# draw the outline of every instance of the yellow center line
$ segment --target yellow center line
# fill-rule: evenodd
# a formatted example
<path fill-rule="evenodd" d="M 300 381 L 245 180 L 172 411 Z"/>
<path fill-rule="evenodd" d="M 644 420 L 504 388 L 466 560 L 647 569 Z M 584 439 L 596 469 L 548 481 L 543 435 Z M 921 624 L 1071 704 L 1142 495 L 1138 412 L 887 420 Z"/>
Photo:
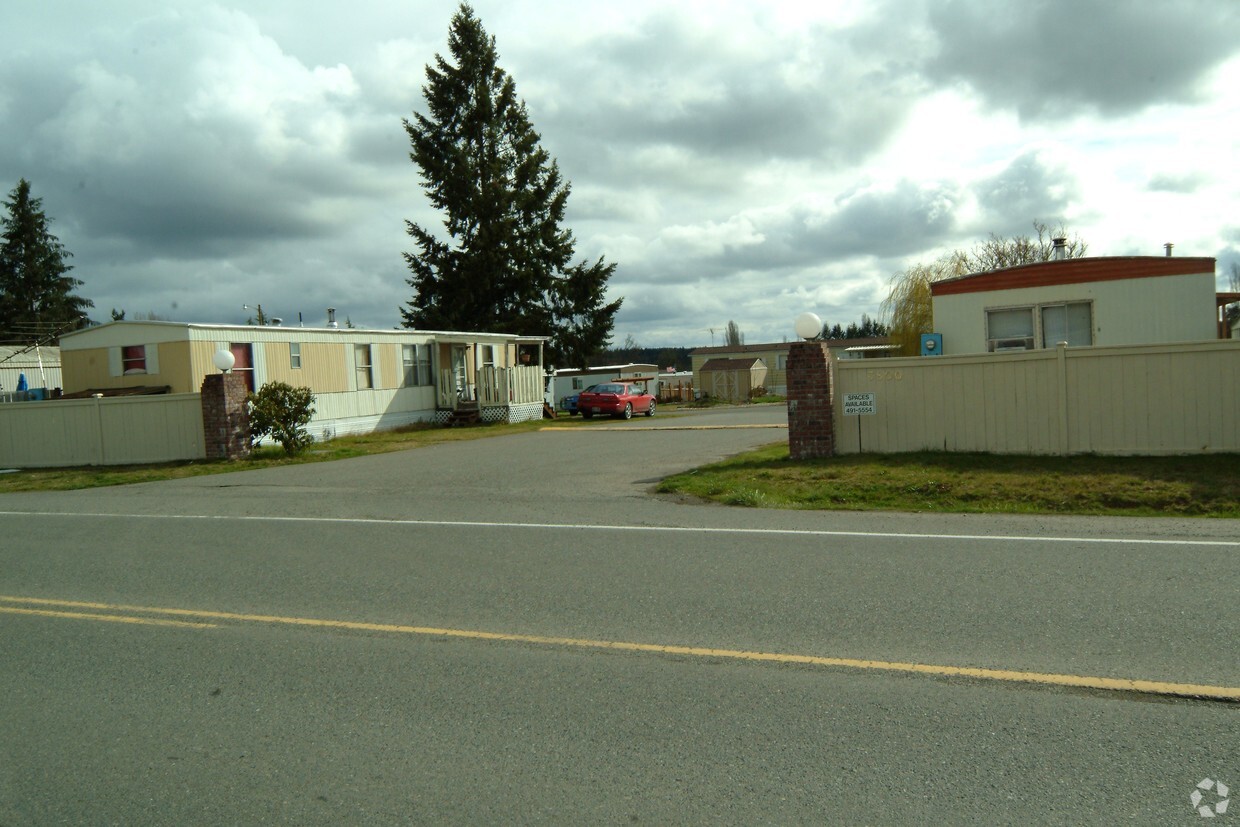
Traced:
<path fill-rule="evenodd" d="M 160 618 L 146 618 L 122 615 L 71 612 L 0 606 L 0 613 L 49 617 L 94 620 L 109 622 L 191 628 L 217 628 L 217 624 L 180 621 Z"/>
<path fill-rule="evenodd" d="M 845 658 L 687 646 L 506 633 L 418 626 L 198 610 L 0 596 L 2 602 L 171 616 L 320 628 L 418 635 L 590 649 L 599 649 L 756 662 L 805 665 L 964 678 L 1232 701 L 1240 701 L 1240 687 L 1235 687 L 1080 675 Z M 65 612 L 64 616 L 89 617 L 117 621 L 118 615 L 71 615 Z M 122 622 L 144 622 L 143 618 L 127 618 Z M 27 613 L 41 613 L 34 610 L 21 610 Z M 15 611 L 1 606 L 0 611 Z M 61 613 L 45 612 L 54 616 Z"/>

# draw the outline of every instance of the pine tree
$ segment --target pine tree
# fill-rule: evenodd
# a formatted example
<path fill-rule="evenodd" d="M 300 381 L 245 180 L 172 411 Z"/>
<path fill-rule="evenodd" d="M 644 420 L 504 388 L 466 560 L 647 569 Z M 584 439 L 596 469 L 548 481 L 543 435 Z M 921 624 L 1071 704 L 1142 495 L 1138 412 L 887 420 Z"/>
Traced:
<path fill-rule="evenodd" d="M 62 333 L 90 325 L 86 312 L 94 303 L 72 294 L 83 282 L 67 275 L 72 268 L 64 261 L 71 255 L 48 229 L 49 220 L 42 211 L 41 199 L 30 197 L 30 183 L 22 178 L 6 200 L 7 215 L 0 219 L 2 238 L 0 242 L 0 338 L 10 341 L 33 343 L 50 341 Z"/>
<path fill-rule="evenodd" d="M 559 366 L 585 367 L 589 357 L 607 347 L 621 300 L 605 303 L 605 287 L 616 266 L 599 260 L 573 264 L 575 241 L 570 230 L 561 228 L 570 187 L 561 177 L 556 163 L 541 146 L 511 77 L 499 66 L 495 42 L 466 3 L 452 17 L 449 34 L 450 60 L 437 54 L 435 64 L 426 68 L 428 82 L 423 90 L 429 112 L 403 121 L 412 145 L 411 159 L 420 167 L 424 190 L 432 206 L 444 213 L 443 227 L 450 242 L 412 222 L 405 222 L 418 250 L 403 254 L 412 275 L 407 281 L 415 293 L 402 312 L 404 327 L 452 330 L 479 330 L 550 336 L 550 359 Z"/>

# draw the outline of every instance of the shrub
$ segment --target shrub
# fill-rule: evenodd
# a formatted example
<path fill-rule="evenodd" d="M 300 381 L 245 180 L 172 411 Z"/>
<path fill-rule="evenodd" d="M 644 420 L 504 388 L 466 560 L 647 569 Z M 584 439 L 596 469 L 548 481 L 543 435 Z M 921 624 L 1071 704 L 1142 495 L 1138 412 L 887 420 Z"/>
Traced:
<path fill-rule="evenodd" d="M 252 443 L 268 436 L 281 444 L 288 455 L 295 455 L 314 441 L 305 427 L 310 421 L 314 413 L 314 395 L 308 388 L 291 386 L 281 382 L 270 382 L 263 385 L 258 392 L 248 397 Z"/>

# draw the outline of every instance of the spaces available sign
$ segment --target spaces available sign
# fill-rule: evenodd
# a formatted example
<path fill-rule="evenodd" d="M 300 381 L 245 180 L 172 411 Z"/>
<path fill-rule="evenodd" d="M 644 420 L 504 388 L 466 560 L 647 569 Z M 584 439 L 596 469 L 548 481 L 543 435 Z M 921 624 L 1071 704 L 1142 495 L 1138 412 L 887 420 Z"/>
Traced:
<path fill-rule="evenodd" d="M 844 397 L 844 416 L 876 415 L 875 393 L 847 393 Z"/>

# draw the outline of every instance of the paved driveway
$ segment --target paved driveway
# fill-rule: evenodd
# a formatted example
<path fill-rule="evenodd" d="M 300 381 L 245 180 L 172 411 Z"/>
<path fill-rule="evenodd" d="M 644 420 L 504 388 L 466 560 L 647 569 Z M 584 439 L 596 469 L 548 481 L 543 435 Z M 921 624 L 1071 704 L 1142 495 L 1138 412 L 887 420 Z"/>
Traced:
<path fill-rule="evenodd" d="M 786 438 L 786 409 L 778 404 L 659 414 L 627 421 L 603 419 L 584 426 L 454 443 L 330 463 L 302 465 L 123 487 L 52 495 L 13 495 L 11 502 L 43 502 L 52 510 L 150 511 L 168 513 L 208 512 L 238 515 L 282 515 L 403 518 L 534 520 L 629 520 L 636 509 L 652 507 L 646 493 L 663 477 Z"/>

